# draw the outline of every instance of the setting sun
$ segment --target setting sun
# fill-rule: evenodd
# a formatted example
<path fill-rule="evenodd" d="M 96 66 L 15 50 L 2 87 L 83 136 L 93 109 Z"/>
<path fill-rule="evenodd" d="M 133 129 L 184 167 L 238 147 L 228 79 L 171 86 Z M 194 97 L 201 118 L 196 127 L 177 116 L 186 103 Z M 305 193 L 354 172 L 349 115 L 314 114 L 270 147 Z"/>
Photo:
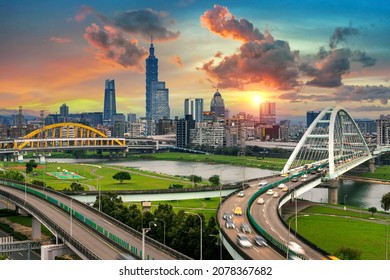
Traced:
<path fill-rule="evenodd" d="M 256 105 L 257 103 L 257 105 L 261 103 L 261 96 L 257 95 L 255 96 L 254 96 L 253 100 Z"/>

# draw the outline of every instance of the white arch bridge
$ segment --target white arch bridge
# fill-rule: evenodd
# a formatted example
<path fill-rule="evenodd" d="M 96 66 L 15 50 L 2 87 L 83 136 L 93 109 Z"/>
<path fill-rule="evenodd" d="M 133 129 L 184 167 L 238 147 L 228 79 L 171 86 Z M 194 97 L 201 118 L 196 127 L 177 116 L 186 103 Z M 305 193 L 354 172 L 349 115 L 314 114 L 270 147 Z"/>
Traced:
<path fill-rule="evenodd" d="M 265 182 L 263 187 L 259 189 L 250 187 L 245 190 L 245 197 L 238 199 L 233 193 L 224 199 L 218 210 L 218 222 L 220 226 L 224 244 L 234 259 L 268 259 L 289 258 L 293 256 L 303 259 L 329 259 L 328 253 L 318 249 L 314 244 L 308 244 L 304 241 L 291 234 L 289 229 L 281 217 L 282 206 L 295 200 L 295 213 L 297 213 L 297 197 L 322 183 L 326 183 L 329 188 L 329 203 L 338 204 L 338 182 L 337 177 L 365 162 L 369 161 L 370 169 L 374 166 L 374 157 L 383 152 L 389 151 L 389 147 L 378 147 L 374 150 L 370 150 L 355 122 L 345 109 L 338 107 L 328 107 L 321 112 L 309 127 L 286 163 L 279 176 L 274 176 L 270 178 L 260 178 L 252 186 Z M 253 228 L 267 239 L 268 243 L 274 250 L 246 250 L 237 245 L 235 232 L 225 229 L 222 215 L 237 206 L 241 206 L 246 215 L 240 218 L 240 222 L 248 221 Z M 291 241 L 297 242 L 304 249 L 305 253 L 296 252 L 287 245 Z M 270 189 L 280 194 L 278 198 L 272 198 L 266 193 Z M 283 182 L 288 188 L 286 192 L 282 192 L 279 187 Z M 256 203 L 259 197 L 263 198 L 264 204 Z"/>
<path fill-rule="evenodd" d="M 309 127 L 291 155 L 283 169 L 282 173 L 294 176 L 299 173 L 306 172 L 313 168 L 317 168 L 324 169 L 325 179 L 333 179 L 341 175 L 351 169 L 373 158 L 375 151 L 371 151 L 353 118 L 343 109 L 339 107 L 328 107 L 321 112 Z"/>

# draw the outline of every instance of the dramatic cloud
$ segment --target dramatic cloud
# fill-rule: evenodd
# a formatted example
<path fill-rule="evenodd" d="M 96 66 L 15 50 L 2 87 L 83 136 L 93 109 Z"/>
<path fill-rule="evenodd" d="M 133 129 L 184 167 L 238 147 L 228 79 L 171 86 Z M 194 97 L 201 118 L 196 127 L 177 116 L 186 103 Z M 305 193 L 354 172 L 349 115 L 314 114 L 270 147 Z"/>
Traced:
<path fill-rule="evenodd" d="M 101 23 L 106 26 L 108 25 L 120 29 L 124 32 L 134 35 L 138 35 L 149 41 L 151 36 L 155 39 L 160 41 L 173 40 L 178 37 L 180 33 L 171 31 L 167 28 L 176 22 L 166 14 L 168 13 L 155 11 L 151 9 L 147 9 L 131 10 L 117 13 L 113 16 L 109 17 L 100 13 L 93 8 L 88 6 L 83 6 L 74 18 L 78 21 L 82 21 L 88 14 L 94 14 Z"/>
<path fill-rule="evenodd" d="M 351 63 L 355 62 L 360 64 L 364 67 L 370 67 L 375 65 L 376 59 L 369 56 L 364 52 L 359 50 L 352 50 L 349 48 L 336 48 L 339 42 L 346 42 L 346 36 L 355 35 L 359 34 L 359 30 L 351 27 L 337 27 L 330 39 L 330 51 L 327 50 L 322 46 L 317 54 L 317 61 L 314 67 L 308 63 L 300 65 L 300 69 L 306 76 L 314 78 L 306 83 L 309 85 L 321 87 L 338 87 L 342 85 L 342 81 L 343 75 L 348 74 L 351 70 Z"/>
<path fill-rule="evenodd" d="M 85 38 L 93 48 L 97 57 L 100 59 L 107 61 L 114 62 L 125 67 L 132 67 L 141 70 L 139 66 L 147 54 L 147 53 L 143 48 L 138 48 L 136 40 L 126 40 L 121 32 L 109 26 L 105 26 L 102 30 L 97 24 L 93 24 L 86 28 L 84 36 Z"/>
<path fill-rule="evenodd" d="M 333 48 L 337 47 L 338 43 L 342 42 L 346 42 L 346 37 L 351 35 L 355 35 L 359 34 L 359 30 L 350 26 L 348 27 L 337 27 L 334 32 L 330 39 L 329 47 L 333 49 Z"/>
<path fill-rule="evenodd" d="M 315 78 L 306 84 L 315 86 L 324 87 L 337 87 L 342 85 L 342 75 L 348 73 L 350 69 L 350 63 L 349 59 L 351 55 L 351 51 L 348 49 L 337 49 L 330 51 L 325 57 L 323 51 L 320 51 L 318 56 L 324 58 L 318 62 L 315 68 L 311 68 L 307 65 L 302 66 L 301 69 L 303 71 L 309 76 L 314 76 Z"/>
<path fill-rule="evenodd" d="M 144 9 L 138 10 L 128 11 L 116 14 L 111 21 L 113 25 L 121 29 L 126 32 L 133 34 L 138 34 L 142 36 L 146 39 L 150 39 L 151 34 L 155 39 L 162 41 L 175 39 L 179 36 L 180 32 L 173 32 L 168 30 L 168 26 L 175 22 L 171 19 L 170 19 L 166 13 L 162 12 L 158 12 L 151 9 Z"/>
<path fill-rule="evenodd" d="M 298 85 L 297 79 L 299 72 L 296 66 L 296 60 L 298 53 L 291 51 L 288 43 L 280 40 L 275 40 L 269 32 L 260 33 L 258 29 L 254 28 L 252 23 L 244 19 L 236 20 L 232 14 L 224 7 L 215 5 L 213 10 L 209 10 L 204 13 L 201 18 L 202 24 L 221 36 L 226 38 L 230 37 L 237 40 L 243 41 L 243 43 L 237 52 L 229 56 L 222 57 L 222 53 L 218 52 L 213 59 L 206 62 L 198 69 L 206 72 L 209 77 L 217 83 L 216 87 L 221 88 L 234 88 L 243 89 L 246 85 L 254 83 L 260 83 L 269 87 L 280 89 L 290 89 Z"/>
<path fill-rule="evenodd" d="M 264 39 L 264 35 L 260 33 L 258 29 L 254 28 L 253 24 L 245 19 L 241 19 L 237 20 L 228 10 L 227 8 L 215 4 L 213 10 L 207 10 L 200 18 L 203 27 L 207 27 L 211 31 L 225 38 L 231 38 L 245 42 L 256 40 L 260 40 Z"/>
<path fill-rule="evenodd" d="M 54 42 L 60 44 L 64 44 L 69 43 L 71 42 L 70 38 L 62 37 L 56 37 L 54 36 L 50 38 L 49 41 Z"/>
<path fill-rule="evenodd" d="M 334 91 L 328 94 L 313 94 L 309 95 L 301 93 L 294 92 L 290 93 L 286 93 L 279 95 L 279 98 L 286 100 L 293 101 L 306 101 L 329 102 L 335 102 L 339 103 L 344 102 L 374 102 L 379 101 L 383 105 L 387 105 L 390 98 L 390 88 L 382 86 L 341 86 Z"/>

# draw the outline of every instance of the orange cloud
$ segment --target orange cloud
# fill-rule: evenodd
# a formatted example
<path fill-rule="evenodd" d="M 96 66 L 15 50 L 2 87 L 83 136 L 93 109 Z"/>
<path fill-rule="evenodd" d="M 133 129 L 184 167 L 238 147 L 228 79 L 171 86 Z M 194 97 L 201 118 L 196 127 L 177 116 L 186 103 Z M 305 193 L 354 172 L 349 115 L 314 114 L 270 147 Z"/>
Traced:
<path fill-rule="evenodd" d="M 225 38 L 229 38 L 230 37 L 236 40 L 246 42 L 256 40 L 260 40 L 264 39 L 264 35 L 256 28 L 255 29 L 252 23 L 245 19 L 241 19 L 237 20 L 229 11 L 226 7 L 223 7 L 218 5 L 214 5 L 214 8 L 205 12 L 200 18 L 202 26 L 207 28 L 211 31 Z"/>
<path fill-rule="evenodd" d="M 177 65 L 181 67 L 185 66 L 184 65 L 184 64 L 181 58 L 179 57 L 181 56 L 175 55 L 177 56 L 172 56 L 168 58 L 169 63 Z"/>

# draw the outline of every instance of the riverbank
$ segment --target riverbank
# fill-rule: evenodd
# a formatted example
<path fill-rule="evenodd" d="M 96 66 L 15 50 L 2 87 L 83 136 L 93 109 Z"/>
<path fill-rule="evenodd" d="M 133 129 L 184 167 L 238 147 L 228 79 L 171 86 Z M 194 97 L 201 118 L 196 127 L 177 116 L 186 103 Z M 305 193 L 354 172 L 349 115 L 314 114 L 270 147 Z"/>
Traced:
<path fill-rule="evenodd" d="M 271 170 L 276 170 L 280 171 L 284 166 L 286 162 L 286 159 L 262 157 L 246 156 L 215 155 L 207 154 L 209 155 L 201 154 L 197 154 L 169 152 L 163 152 L 165 153 L 145 154 L 139 155 L 135 155 L 131 156 L 131 160 L 163 160 L 176 161 L 197 162 L 201 162 L 211 164 L 226 164 L 236 166 L 241 166 L 257 168 Z M 129 158 L 125 158 L 121 160 L 129 160 Z"/>
<path fill-rule="evenodd" d="M 360 182 L 366 182 L 370 183 L 383 184 L 390 185 L 390 180 L 386 180 L 375 178 L 362 177 L 358 176 L 346 175 L 342 175 L 340 178 L 344 180 L 350 180 Z"/>

